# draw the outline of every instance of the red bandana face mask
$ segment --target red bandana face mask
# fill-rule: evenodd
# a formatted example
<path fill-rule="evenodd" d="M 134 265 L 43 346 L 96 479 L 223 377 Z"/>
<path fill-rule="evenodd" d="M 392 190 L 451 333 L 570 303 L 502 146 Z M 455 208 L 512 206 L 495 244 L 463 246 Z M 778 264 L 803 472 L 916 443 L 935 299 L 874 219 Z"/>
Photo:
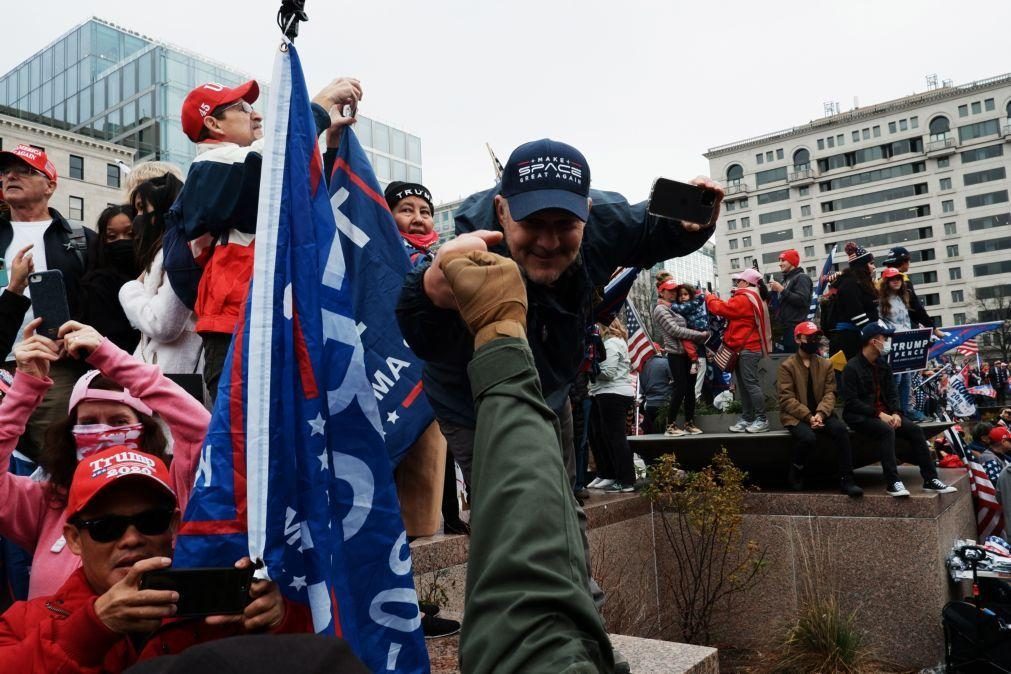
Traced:
<path fill-rule="evenodd" d="M 429 247 L 436 243 L 439 238 L 439 234 L 434 230 L 426 234 L 412 234 L 405 232 L 400 232 L 401 236 L 413 246 L 423 251 L 427 252 Z"/>
<path fill-rule="evenodd" d="M 130 425 L 114 427 L 103 424 L 75 425 L 72 430 L 77 448 L 77 457 L 79 461 L 88 456 L 104 449 L 115 446 L 120 446 L 132 450 L 140 450 L 139 439 L 143 430 L 142 424 L 138 423 Z"/>

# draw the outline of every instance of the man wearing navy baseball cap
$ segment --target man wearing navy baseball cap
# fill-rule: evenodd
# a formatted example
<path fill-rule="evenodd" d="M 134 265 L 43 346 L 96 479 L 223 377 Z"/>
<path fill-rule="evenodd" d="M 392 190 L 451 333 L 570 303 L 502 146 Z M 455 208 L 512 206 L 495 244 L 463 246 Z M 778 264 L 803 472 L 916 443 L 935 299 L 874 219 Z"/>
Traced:
<path fill-rule="evenodd" d="M 886 492 L 893 497 L 908 497 L 910 493 L 899 478 L 895 448 L 896 437 L 901 437 L 908 443 L 923 480 L 924 492 L 945 493 L 957 491 L 955 487 L 947 485 L 940 480 L 928 450 L 925 437 L 919 426 L 902 415 L 895 379 L 886 359 L 891 350 L 891 338 L 895 331 L 881 321 L 866 323 L 861 330 L 861 351 L 847 362 L 842 374 L 841 395 L 845 402 L 843 419 L 852 429 L 869 439 L 877 446 L 886 483 Z"/>
<path fill-rule="evenodd" d="M 723 194 L 722 187 L 707 178 L 697 178 L 694 182 L 717 192 L 716 207 L 709 223 L 687 223 L 648 215 L 645 202 L 631 206 L 620 194 L 590 189 L 590 165 L 582 153 L 571 145 L 547 138 L 523 144 L 514 150 L 504 168 L 500 185 L 467 198 L 455 212 L 457 237 L 443 246 L 432 263 L 416 268 L 406 279 L 397 310 L 401 330 L 415 353 L 425 360 L 424 385 L 451 450 L 469 483 L 475 426 L 474 403 L 466 368 L 473 354 L 472 338 L 456 311 L 456 301 L 439 265 L 440 258 L 452 253 L 489 250 L 513 258 L 520 267 L 527 285 L 530 344 L 545 400 L 558 416 L 562 435 L 561 445 L 570 479 L 574 479 L 571 406 L 567 394 L 583 359 L 587 327 L 593 323 L 592 309 L 595 292 L 604 286 L 618 266 L 649 267 L 660 261 L 689 254 L 702 246 L 711 236 Z"/>

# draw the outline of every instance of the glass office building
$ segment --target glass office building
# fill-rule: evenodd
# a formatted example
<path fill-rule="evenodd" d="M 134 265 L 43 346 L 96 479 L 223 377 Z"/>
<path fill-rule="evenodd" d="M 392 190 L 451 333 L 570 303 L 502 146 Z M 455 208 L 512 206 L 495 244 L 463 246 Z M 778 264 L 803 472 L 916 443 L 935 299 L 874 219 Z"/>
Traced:
<path fill-rule="evenodd" d="M 180 125 L 180 109 L 185 96 L 195 85 L 210 81 L 232 86 L 252 78 L 227 66 L 93 17 L 72 29 L 0 78 L 0 113 L 135 148 L 135 160 L 162 159 L 187 167 L 195 155 L 195 147 L 184 134 Z M 356 129 L 384 186 L 391 180 L 421 181 L 421 138 L 360 115 Z M 265 100 L 267 88 L 261 83 L 261 101 Z"/>

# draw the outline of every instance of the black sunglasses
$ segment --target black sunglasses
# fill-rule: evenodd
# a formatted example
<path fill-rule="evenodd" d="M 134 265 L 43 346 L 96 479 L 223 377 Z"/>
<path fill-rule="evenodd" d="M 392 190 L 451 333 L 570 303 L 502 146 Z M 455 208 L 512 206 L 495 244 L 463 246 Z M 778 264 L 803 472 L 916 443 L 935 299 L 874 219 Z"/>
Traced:
<path fill-rule="evenodd" d="M 113 515 L 88 520 L 74 519 L 71 523 L 79 529 L 88 531 L 91 537 L 95 542 L 104 543 L 115 541 L 122 537 L 130 525 L 134 526 L 141 534 L 151 536 L 163 534 L 168 530 L 173 517 L 174 511 L 161 508 L 145 511 L 131 516 Z"/>

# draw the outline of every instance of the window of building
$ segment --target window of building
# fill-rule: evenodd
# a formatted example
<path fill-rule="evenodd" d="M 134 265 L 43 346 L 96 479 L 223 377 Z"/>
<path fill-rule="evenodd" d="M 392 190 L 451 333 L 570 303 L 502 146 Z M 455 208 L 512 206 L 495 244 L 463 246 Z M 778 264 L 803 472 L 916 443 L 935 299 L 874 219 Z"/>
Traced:
<path fill-rule="evenodd" d="M 918 128 L 918 117 L 916 116 L 912 116 L 909 120 L 910 126 L 913 130 L 914 129 Z"/>
<path fill-rule="evenodd" d="M 930 261 L 935 259 L 934 249 L 930 248 L 916 251 L 910 251 L 910 258 L 912 263 Z M 922 238 L 930 238 L 931 234 L 929 233 L 932 228 L 926 228 L 928 235 Z"/>
<path fill-rule="evenodd" d="M 962 278 L 961 271 L 960 267 L 949 267 L 949 280 L 959 280 Z"/>
<path fill-rule="evenodd" d="M 836 141 L 839 146 L 842 146 L 844 143 L 844 135 L 839 133 L 836 137 Z"/>
<path fill-rule="evenodd" d="M 809 196 L 810 192 L 810 190 L 809 186 L 802 186 L 800 187 L 799 188 L 799 196 L 801 197 L 805 197 Z"/>
<path fill-rule="evenodd" d="M 821 203 L 821 212 L 831 212 L 844 209 L 870 205 L 887 201 L 906 198 L 912 196 L 926 194 L 928 190 L 926 182 L 879 191 L 855 195 Z"/>
<path fill-rule="evenodd" d="M 781 210 L 765 213 L 759 215 L 759 224 L 762 225 L 788 220 L 792 217 L 791 209 L 785 209 Z"/>
<path fill-rule="evenodd" d="M 876 125 L 872 127 L 873 137 L 880 137 L 881 133 L 880 126 Z"/>
<path fill-rule="evenodd" d="M 949 158 L 945 157 L 937 159 L 937 164 L 938 168 L 945 168 L 949 167 L 950 163 Z"/>
<path fill-rule="evenodd" d="M 740 200 L 739 201 L 739 208 L 743 209 L 749 207 L 749 199 L 746 197 Z"/>
<path fill-rule="evenodd" d="M 944 177 L 939 180 L 940 188 L 943 191 L 952 189 L 952 182 L 950 177 Z"/>
<path fill-rule="evenodd" d="M 808 266 L 805 270 L 808 276 L 813 277 L 811 278 L 816 279 L 816 268 L 812 266 Z"/>
<path fill-rule="evenodd" d="M 958 106 L 958 111 L 959 117 L 963 117 L 968 116 L 968 105 L 964 104 Z"/>
<path fill-rule="evenodd" d="M 889 133 L 896 133 L 897 129 L 896 127 L 896 123 L 894 121 L 888 123 L 888 127 Z"/>
<path fill-rule="evenodd" d="M 71 220 L 84 221 L 84 202 L 83 198 L 73 196 L 69 196 L 69 217 Z"/>
<path fill-rule="evenodd" d="M 758 195 L 757 200 L 758 204 L 761 205 L 778 201 L 790 199 L 790 192 L 789 188 L 784 188 L 782 189 L 773 191 Z"/>
<path fill-rule="evenodd" d="M 728 212 L 733 212 L 736 208 L 736 201 L 730 200 L 732 201 L 725 201 L 723 205 L 725 210 Z"/>
<path fill-rule="evenodd" d="M 962 325 L 966 323 L 966 313 L 953 313 L 953 321 L 955 325 Z"/>
<path fill-rule="evenodd" d="M 121 184 L 121 176 L 120 167 L 115 164 L 107 164 L 107 186 L 115 188 L 120 188 Z"/>
<path fill-rule="evenodd" d="M 971 110 L 972 114 L 980 114 L 982 110 L 981 103 L 978 101 L 971 103 Z"/>
<path fill-rule="evenodd" d="M 939 293 L 929 293 L 931 294 L 926 294 L 921 297 L 924 306 L 935 306 L 940 304 L 940 297 Z"/>
<path fill-rule="evenodd" d="M 989 98 L 984 100 L 984 109 L 987 111 L 993 111 L 995 108 L 995 102 L 993 98 Z"/>
<path fill-rule="evenodd" d="M 835 146 L 835 141 L 834 137 L 830 136 L 826 139 L 826 144 L 828 148 L 834 148 Z"/>
<path fill-rule="evenodd" d="M 806 238 L 813 236 L 813 225 L 804 225 L 802 229 L 802 236 Z"/>
<path fill-rule="evenodd" d="M 907 119 L 900 119 L 899 122 L 899 129 L 900 131 L 904 131 L 908 130 L 908 124 Z"/>
<path fill-rule="evenodd" d="M 1000 130 L 1000 124 L 998 119 L 993 119 L 966 125 L 958 127 L 959 142 L 963 142 L 984 136 L 998 134 Z"/>
<path fill-rule="evenodd" d="M 84 160 L 82 156 L 70 155 L 69 160 L 69 177 L 73 179 L 80 180 L 84 180 Z"/>
<path fill-rule="evenodd" d="M 740 262 L 739 258 L 731 258 L 730 261 L 730 265 L 731 269 L 739 269 L 740 267 Z"/>
<path fill-rule="evenodd" d="M 771 151 L 766 151 L 765 156 L 766 161 L 768 162 L 772 162 L 773 160 L 773 152 Z"/>
<path fill-rule="evenodd" d="M 951 298 L 953 303 L 960 303 L 964 302 L 964 290 L 961 289 L 957 290 L 951 290 Z"/>
<path fill-rule="evenodd" d="M 929 205 L 920 205 L 879 212 L 866 215 L 850 217 L 823 223 L 823 228 L 826 233 L 841 231 L 887 223 L 929 216 L 931 211 Z"/>
<path fill-rule="evenodd" d="M 971 242 L 971 253 L 976 254 L 994 252 L 1011 249 L 1011 237 L 1001 237 L 998 238 Z"/>
<path fill-rule="evenodd" d="M 728 231 L 732 231 L 736 230 L 737 226 L 737 224 L 736 219 L 731 219 L 727 221 L 727 229 Z"/>
<path fill-rule="evenodd" d="M 811 206 L 809 205 L 802 205 L 800 211 L 802 217 L 809 216 L 811 216 Z"/>
<path fill-rule="evenodd" d="M 825 148 L 824 140 L 822 139 L 817 139 L 816 143 L 817 145 L 817 149 L 820 150 L 824 150 Z"/>
<path fill-rule="evenodd" d="M 964 185 L 968 186 L 996 180 L 1002 180 L 1006 178 L 1006 171 L 1004 166 L 963 174 Z"/>
<path fill-rule="evenodd" d="M 728 167 L 726 176 L 729 184 L 739 184 L 743 178 L 744 172 L 742 166 L 738 164 L 734 164 Z"/>
<path fill-rule="evenodd" d="M 965 163 L 997 157 L 1003 155 L 1003 144 L 997 144 L 965 151 L 961 152 L 961 159 L 963 164 Z"/>
<path fill-rule="evenodd" d="M 946 246 L 946 254 L 949 258 L 953 257 L 957 257 L 959 254 L 959 249 L 958 244 L 951 244 Z"/>
<path fill-rule="evenodd" d="M 805 148 L 800 148 L 793 153 L 793 162 L 794 170 L 798 171 L 808 169 L 810 166 L 810 152 Z"/>
<path fill-rule="evenodd" d="M 755 159 L 757 164 L 763 164 L 764 162 L 764 158 L 762 153 L 758 153 L 757 155 L 756 153 Z"/>
<path fill-rule="evenodd" d="M 777 160 L 780 160 L 784 159 L 784 152 L 782 148 L 776 150 L 776 156 Z"/>
<path fill-rule="evenodd" d="M 907 164 L 882 168 L 837 178 L 819 183 L 819 191 L 824 192 L 894 178 L 925 172 L 926 168 L 925 162 L 920 161 Z"/>
<path fill-rule="evenodd" d="M 815 252 L 815 246 L 804 246 L 804 253 L 805 257 L 810 258 L 814 257 L 816 253 Z"/>
<path fill-rule="evenodd" d="M 752 267 L 754 260 L 753 256 L 748 255 L 743 258 L 744 266 L 748 268 Z"/>
<path fill-rule="evenodd" d="M 942 212 L 947 213 L 954 212 L 954 204 L 953 200 L 943 200 L 942 203 Z"/>
<path fill-rule="evenodd" d="M 752 246 L 752 240 L 750 236 L 746 236 L 742 238 L 742 246 L 746 248 L 748 248 Z"/>
<path fill-rule="evenodd" d="M 762 233 L 760 236 L 760 240 L 762 244 L 766 244 L 789 240 L 793 238 L 793 229 L 786 229 Z"/>
<path fill-rule="evenodd" d="M 751 228 L 750 227 L 750 217 L 742 217 L 740 221 L 741 227 L 743 229 Z"/>
<path fill-rule="evenodd" d="M 951 235 L 956 234 L 957 230 L 956 222 L 948 222 L 944 224 L 944 235 Z"/>
<path fill-rule="evenodd" d="M 972 208 L 1008 202 L 1008 190 L 1002 190 L 994 192 L 970 196 L 966 197 L 966 204 L 967 208 Z"/>
<path fill-rule="evenodd" d="M 925 272 L 920 272 L 907 274 L 910 280 L 916 287 L 925 284 L 936 283 L 938 279 L 936 271 L 927 271 Z"/>
<path fill-rule="evenodd" d="M 764 184 L 773 182 L 782 181 L 787 179 L 787 169 L 785 166 L 778 168 L 755 172 L 756 183 L 756 187 L 760 187 Z"/>
<path fill-rule="evenodd" d="M 860 138 L 860 132 L 857 130 L 855 130 L 851 132 L 851 137 L 853 142 L 859 142 Z"/>
<path fill-rule="evenodd" d="M 1011 224 L 1011 214 L 1001 214 L 968 219 L 969 231 L 975 231 L 989 229 L 1004 226 Z"/>
<path fill-rule="evenodd" d="M 738 240 L 736 239 L 729 239 L 728 242 L 729 248 L 730 250 L 734 250 L 738 249 Z"/>
<path fill-rule="evenodd" d="M 943 139 L 950 130 L 950 123 L 947 117 L 942 115 L 939 115 L 931 120 L 928 126 L 930 135 L 932 140 L 937 139 Z"/>
<path fill-rule="evenodd" d="M 865 128 L 861 130 L 861 136 L 863 140 L 869 140 L 870 138 L 870 130 L 869 128 Z"/>

